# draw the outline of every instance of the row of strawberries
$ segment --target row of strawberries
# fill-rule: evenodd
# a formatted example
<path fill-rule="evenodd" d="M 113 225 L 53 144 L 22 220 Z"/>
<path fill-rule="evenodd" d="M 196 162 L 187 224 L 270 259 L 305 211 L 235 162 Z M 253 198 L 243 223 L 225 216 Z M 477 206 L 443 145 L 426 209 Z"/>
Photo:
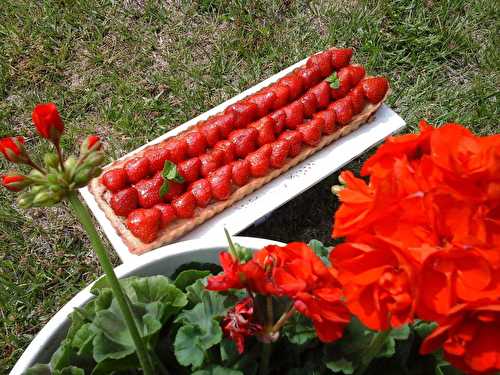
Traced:
<path fill-rule="evenodd" d="M 315 147 L 320 141 L 322 134 L 330 134 L 350 121 L 352 116 L 362 111 L 366 100 L 375 104 L 382 99 L 388 88 L 385 78 L 373 78 L 363 79 L 365 72 L 361 66 L 348 65 L 352 54 L 351 49 L 326 51 L 310 58 L 305 67 L 295 71 L 275 84 L 230 107 L 223 113 L 213 117 L 182 136 L 171 139 L 161 147 L 157 146 L 147 151 L 144 157 L 129 160 L 123 168 L 109 171 L 102 177 L 102 182 L 113 194 L 109 203 L 117 215 L 127 217 L 127 225 L 133 234 L 144 242 L 151 242 L 156 238 L 157 232 L 177 218 L 191 218 L 196 207 L 206 207 L 212 199 L 227 200 L 235 187 L 245 185 L 251 177 L 265 176 L 271 168 L 281 168 L 288 157 L 295 157 L 300 151 L 303 143 Z M 168 193 L 161 199 L 159 192 L 163 182 L 161 170 L 166 159 L 177 164 L 177 169 L 189 186 L 177 183 L 170 181 Z M 327 81 L 317 82 L 330 75 L 333 69 L 337 70 L 338 86 L 333 89 Z M 156 172 L 152 178 L 147 177 Z"/>

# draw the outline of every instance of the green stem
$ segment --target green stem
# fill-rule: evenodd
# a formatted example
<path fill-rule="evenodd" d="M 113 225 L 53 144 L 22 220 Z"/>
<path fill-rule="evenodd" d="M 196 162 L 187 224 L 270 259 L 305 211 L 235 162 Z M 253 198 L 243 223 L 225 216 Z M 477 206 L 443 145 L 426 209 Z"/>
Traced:
<path fill-rule="evenodd" d="M 89 212 L 79 199 L 77 192 L 71 191 L 68 196 L 71 207 L 79 220 L 82 224 L 89 238 L 102 267 L 121 311 L 130 334 L 135 344 L 136 350 L 144 375 L 153 375 L 154 373 L 150 356 L 141 337 L 129 304 L 128 304 L 126 296 L 122 289 L 105 249 L 95 228 Z"/>
<path fill-rule="evenodd" d="M 229 233 L 225 227 L 224 230 L 229 246 L 229 251 L 232 256 L 236 259 L 239 259 L 239 255 L 235 247 L 231 237 Z"/>
<path fill-rule="evenodd" d="M 391 332 L 390 328 L 382 332 L 378 332 L 373 339 L 366 351 L 366 354 L 363 356 L 360 367 L 356 370 L 355 375 L 363 375 L 371 363 L 376 357 L 380 352 L 386 341 Z"/>
<path fill-rule="evenodd" d="M 269 367 L 271 352 L 271 343 L 263 343 L 262 346 L 261 359 L 260 364 L 259 375 L 267 375 L 269 371 Z"/>
<path fill-rule="evenodd" d="M 56 150 L 58 157 L 62 172 L 65 172 L 64 162 L 61 148 L 59 143 L 58 141 L 55 145 Z"/>

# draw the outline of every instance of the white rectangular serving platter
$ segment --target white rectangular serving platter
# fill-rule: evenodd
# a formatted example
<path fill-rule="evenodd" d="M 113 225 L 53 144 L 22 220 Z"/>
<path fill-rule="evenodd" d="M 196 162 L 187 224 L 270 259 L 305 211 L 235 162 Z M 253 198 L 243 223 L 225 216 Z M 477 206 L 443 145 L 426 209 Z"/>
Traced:
<path fill-rule="evenodd" d="M 180 238 L 176 242 L 192 239 L 216 239 L 224 236 L 223 227 L 227 228 L 230 234 L 235 235 L 251 225 L 285 203 L 341 168 L 350 161 L 382 141 L 388 136 L 402 129 L 405 125 L 405 121 L 387 106 L 383 105 L 376 113 L 372 122 L 363 125 L 357 130 L 339 139 L 254 192 Z M 126 157 L 150 145 L 158 143 L 183 131 L 196 123 L 224 110 L 228 106 L 278 80 L 306 62 L 306 58 L 206 112 L 196 117 L 124 156 Z M 107 237 L 123 263 L 140 261 L 140 256 L 131 254 L 87 188 L 81 188 L 80 192 Z"/>

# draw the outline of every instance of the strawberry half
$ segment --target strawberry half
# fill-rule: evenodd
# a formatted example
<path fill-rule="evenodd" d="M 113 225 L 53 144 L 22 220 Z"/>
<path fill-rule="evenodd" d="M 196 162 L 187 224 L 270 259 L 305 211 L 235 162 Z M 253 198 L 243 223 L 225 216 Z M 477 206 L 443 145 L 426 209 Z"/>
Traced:
<path fill-rule="evenodd" d="M 196 200 L 192 192 L 186 192 L 172 201 L 172 205 L 175 210 L 177 217 L 182 218 L 190 218 L 194 216 L 194 211 L 196 207 Z"/>
<path fill-rule="evenodd" d="M 365 70 L 363 66 L 359 65 L 349 65 L 342 69 L 348 70 L 350 72 L 351 80 L 352 87 L 356 86 L 364 77 L 365 75 Z"/>
<path fill-rule="evenodd" d="M 336 116 L 334 110 L 333 110 L 328 109 L 317 113 L 313 116 L 313 119 L 319 119 L 323 120 L 322 134 L 328 134 L 326 135 L 332 134 L 335 132 L 336 128 Z"/>
<path fill-rule="evenodd" d="M 272 118 L 267 116 L 249 125 L 249 127 L 255 128 L 258 132 L 257 143 L 261 146 L 268 143 L 274 141 L 275 137 L 274 126 L 274 122 Z"/>
<path fill-rule="evenodd" d="M 128 181 L 133 184 L 149 176 L 151 172 L 150 164 L 148 159 L 144 157 L 135 158 L 127 161 L 124 167 L 127 175 Z"/>
<path fill-rule="evenodd" d="M 290 91 L 288 87 L 289 86 L 278 84 L 273 84 L 268 90 L 273 92 L 276 96 L 275 100 L 273 104 L 273 110 L 277 110 L 281 108 L 288 103 L 290 95 Z"/>
<path fill-rule="evenodd" d="M 271 167 L 276 169 L 280 168 L 285 164 L 290 148 L 290 142 L 286 140 L 282 139 L 276 141 L 271 144 L 271 150 L 270 163 Z"/>
<path fill-rule="evenodd" d="M 371 78 L 364 79 L 361 83 L 364 93 L 365 97 L 367 98 L 370 103 L 375 104 L 381 101 L 387 92 L 389 87 L 387 79 L 383 77 L 373 77 Z"/>
<path fill-rule="evenodd" d="M 226 165 L 214 172 L 208 177 L 208 181 L 210 185 L 211 192 L 213 197 L 219 201 L 226 200 L 230 197 L 231 193 L 231 176 L 232 170 L 230 165 Z"/>
<path fill-rule="evenodd" d="M 298 69 L 297 72 L 302 78 L 304 85 L 305 89 L 308 89 L 312 87 L 321 81 L 322 77 L 321 71 L 318 66 L 315 65 L 311 67 L 303 67 Z"/>
<path fill-rule="evenodd" d="M 184 179 L 187 183 L 195 181 L 199 178 L 201 170 L 201 160 L 197 157 L 189 159 L 177 164 L 177 169 L 179 173 Z"/>
<path fill-rule="evenodd" d="M 289 100 L 293 100 L 299 97 L 303 91 L 304 87 L 303 86 L 303 81 L 301 75 L 297 74 L 291 73 L 278 81 L 279 84 L 287 86 L 289 89 Z"/>
<path fill-rule="evenodd" d="M 263 117 L 269 113 L 272 109 L 275 101 L 276 101 L 277 95 L 273 91 L 267 90 L 263 90 L 259 92 L 250 96 L 247 100 L 253 103 L 257 106 L 258 113 L 258 117 Z"/>
<path fill-rule="evenodd" d="M 338 70 L 343 67 L 348 65 L 351 59 L 353 53 L 352 49 L 348 48 L 346 49 L 333 49 L 329 50 L 331 58 L 331 61 L 333 69 Z"/>
<path fill-rule="evenodd" d="M 233 131 L 228 138 L 235 147 L 235 151 L 237 156 L 243 158 L 251 152 L 255 150 L 258 137 L 258 131 L 254 128 L 246 128 Z"/>
<path fill-rule="evenodd" d="M 137 191 L 134 187 L 130 187 L 115 193 L 111 196 L 110 205 L 116 215 L 125 217 L 129 215 L 132 211 L 138 207 L 138 195 Z"/>
<path fill-rule="evenodd" d="M 174 181 L 169 181 L 168 184 L 169 184 L 169 188 L 167 193 L 163 196 L 163 200 L 167 202 L 171 202 L 174 199 L 179 196 L 183 193 L 185 189 L 185 185 Z"/>
<path fill-rule="evenodd" d="M 365 101 L 364 93 L 363 89 L 361 85 L 357 85 L 353 90 L 351 90 L 347 96 L 350 100 L 352 105 L 353 113 L 354 114 L 356 114 L 361 113 L 365 105 Z"/>
<path fill-rule="evenodd" d="M 250 164 L 250 172 L 253 177 L 260 177 L 265 176 L 268 172 L 270 165 L 270 158 L 272 150 L 271 145 L 267 144 L 255 151 L 251 153 L 245 158 Z"/>
<path fill-rule="evenodd" d="M 322 81 L 322 82 L 311 88 L 309 92 L 315 95 L 318 105 L 319 108 L 326 108 L 330 102 L 330 98 L 331 94 L 330 93 L 331 89 L 329 84 L 325 81 Z"/>
<path fill-rule="evenodd" d="M 299 131 L 293 130 L 287 130 L 282 133 L 279 138 L 288 141 L 290 145 L 289 154 L 290 157 L 294 157 L 298 155 L 300 153 L 302 146 L 303 141 L 303 137 L 301 133 Z"/>
<path fill-rule="evenodd" d="M 349 91 L 353 86 L 351 72 L 349 69 L 343 68 L 336 73 L 337 77 L 339 81 L 339 88 L 332 88 L 330 93 L 332 99 L 339 99 L 345 97 Z"/>
<path fill-rule="evenodd" d="M 216 162 L 218 168 L 224 164 L 225 156 L 224 152 L 220 149 L 215 148 L 210 151 L 210 154 L 215 162 Z"/>
<path fill-rule="evenodd" d="M 304 108 L 303 104 L 299 101 L 294 101 L 288 105 L 283 108 L 286 116 L 286 124 L 287 128 L 291 129 L 295 129 L 298 125 L 302 123 L 304 119 Z"/>
<path fill-rule="evenodd" d="M 105 172 L 101 178 L 101 182 L 106 188 L 112 192 L 116 192 L 122 190 L 127 186 L 128 182 L 127 175 L 126 171 L 122 167 L 117 169 L 113 169 Z"/>
<path fill-rule="evenodd" d="M 322 129 L 324 123 L 322 119 L 318 118 L 306 122 L 306 123 L 302 124 L 297 127 L 297 130 L 302 134 L 304 143 L 310 146 L 314 146 L 318 145 L 321 139 Z"/>
<path fill-rule="evenodd" d="M 304 117 L 310 118 L 316 111 L 318 107 L 318 103 L 316 97 L 313 93 L 309 91 L 300 98 L 299 101 L 303 104 L 304 112 Z"/>
<path fill-rule="evenodd" d="M 139 205 L 144 208 L 149 208 L 163 201 L 160 195 L 160 190 L 164 180 L 163 179 L 160 172 L 150 179 L 146 179 L 142 180 L 135 184 L 136 189 L 138 194 Z"/>
<path fill-rule="evenodd" d="M 176 213 L 174 208 L 169 204 L 163 203 L 161 203 L 156 205 L 152 208 L 154 208 L 160 211 L 161 215 L 160 216 L 160 229 L 163 229 L 176 219 Z"/>
<path fill-rule="evenodd" d="M 188 147 L 188 157 L 195 157 L 200 155 L 204 153 L 207 147 L 207 143 L 204 135 L 199 131 L 190 131 L 184 135 L 184 138 Z"/>
<path fill-rule="evenodd" d="M 148 159 L 150 166 L 151 170 L 153 173 L 163 169 L 165 161 L 169 159 L 169 153 L 168 149 L 164 146 L 158 145 L 147 149 L 144 156 Z"/>
<path fill-rule="evenodd" d="M 139 238 L 143 243 L 149 243 L 156 239 L 160 225 L 161 213 L 158 209 L 154 208 L 148 209 L 137 209 L 132 212 L 128 215 L 126 223 L 127 227 L 135 237 Z"/>
<path fill-rule="evenodd" d="M 258 109 L 255 103 L 253 103 L 247 100 L 242 100 L 228 107 L 225 111 L 225 113 L 233 112 L 235 116 L 234 123 L 234 128 L 238 129 L 243 128 L 257 118 L 258 114 Z"/>
<path fill-rule="evenodd" d="M 230 141 L 226 139 L 220 141 L 214 146 L 214 150 L 220 150 L 223 154 L 224 155 L 222 164 L 226 165 L 227 164 L 231 163 L 236 157 L 235 152 L 235 148 L 234 144 Z"/>
<path fill-rule="evenodd" d="M 203 135 L 208 145 L 213 147 L 221 138 L 221 135 L 218 128 L 216 123 L 210 122 L 202 122 L 198 127 L 199 130 Z"/>
<path fill-rule="evenodd" d="M 345 125 L 350 122 L 353 116 L 353 110 L 351 102 L 349 98 L 343 98 L 331 104 L 328 108 L 335 111 L 337 123 L 341 125 Z"/>
<path fill-rule="evenodd" d="M 278 135 L 282 133 L 286 126 L 286 116 L 285 112 L 281 109 L 278 110 L 273 112 L 270 116 L 273 119 L 274 123 L 274 131 L 276 135 Z"/>
<path fill-rule="evenodd" d="M 236 185 L 241 186 L 245 185 L 248 181 L 250 177 L 250 163 L 246 159 L 236 160 L 238 161 L 233 162 L 231 166 L 232 180 Z"/>
<path fill-rule="evenodd" d="M 172 138 L 167 141 L 164 147 L 168 150 L 169 160 L 176 164 L 186 159 L 188 154 L 188 147 L 186 141 L 182 138 Z"/>
<path fill-rule="evenodd" d="M 201 179 L 192 183 L 189 189 L 195 198 L 197 206 L 202 207 L 206 207 L 210 201 L 212 197 L 211 189 L 210 184 L 207 179 Z"/>
<path fill-rule="evenodd" d="M 216 170 L 218 166 L 217 162 L 212 154 L 204 154 L 199 157 L 199 158 L 201 162 L 201 171 L 200 169 L 201 176 L 206 177 L 212 172 Z"/>
<path fill-rule="evenodd" d="M 319 69 L 323 78 L 329 76 L 333 70 L 331 58 L 331 54 L 327 51 L 311 56 L 307 61 L 306 66 L 309 67 L 317 66 Z"/>

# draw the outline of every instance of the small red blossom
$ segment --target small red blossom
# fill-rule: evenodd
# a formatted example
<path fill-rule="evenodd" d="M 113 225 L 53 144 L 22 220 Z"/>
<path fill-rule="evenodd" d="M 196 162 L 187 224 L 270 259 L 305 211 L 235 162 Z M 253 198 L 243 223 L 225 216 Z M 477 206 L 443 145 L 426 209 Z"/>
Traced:
<path fill-rule="evenodd" d="M 89 136 L 88 136 L 85 142 L 87 150 L 96 150 L 100 148 L 101 144 L 100 137 L 96 135 L 91 135 Z"/>
<path fill-rule="evenodd" d="M 8 174 L 10 175 L 5 175 L 1 177 L 2 181 L 2 185 L 9 190 L 13 191 L 15 192 L 20 191 L 26 186 L 25 181 L 26 183 L 26 177 L 21 175 Z"/>
<path fill-rule="evenodd" d="M 231 308 L 228 312 L 222 323 L 222 328 L 225 335 L 235 342 L 237 349 L 240 354 L 244 352 L 244 342 L 246 337 L 253 336 L 262 331 L 262 326 L 254 320 L 254 310 L 252 298 L 247 297 L 235 305 L 235 307 Z"/>
<path fill-rule="evenodd" d="M 209 277 L 206 288 L 212 291 L 224 291 L 230 289 L 240 289 L 244 288 L 244 283 L 242 277 L 243 276 L 240 272 L 240 265 L 238 261 L 228 252 L 220 252 L 219 257 L 220 263 L 223 269 L 223 273 L 213 276 Z"/>
<path fill-rule="evenodd" d="M 6 137 L 0 139 L 0 151 L 4 156 L 8 160 L 15 163 L 20 162 L 25 160 L 26 158 L 25 152 L 22 146 L 25 142 L 24 137 L 20 136 L 15 137 Z"/>
<path fill-rule="evenodd" d="M 496 300 L 484 300 L 478 303 L 461 304 L 454 307 L 444 321 L 425 339 L 420 349 L 421 354 L 428 354 L 442 348 L 446 359 L 454 366 L 469 374 L 493 374 L 500 371 L 500 347 L 497 342 L 500 335 L 500 301 Z"/>
<path fill-rule="evenodd" d="M 58 143 L 59 140 L 64 130 L 64 125 L 56 106 L 54 103 L 47 103 L 45 104 L 40 104 L 36 105 L 32 113 L 32 119 L 38 132 L 42 137 L 50 140 L 53 142 Z"/>

